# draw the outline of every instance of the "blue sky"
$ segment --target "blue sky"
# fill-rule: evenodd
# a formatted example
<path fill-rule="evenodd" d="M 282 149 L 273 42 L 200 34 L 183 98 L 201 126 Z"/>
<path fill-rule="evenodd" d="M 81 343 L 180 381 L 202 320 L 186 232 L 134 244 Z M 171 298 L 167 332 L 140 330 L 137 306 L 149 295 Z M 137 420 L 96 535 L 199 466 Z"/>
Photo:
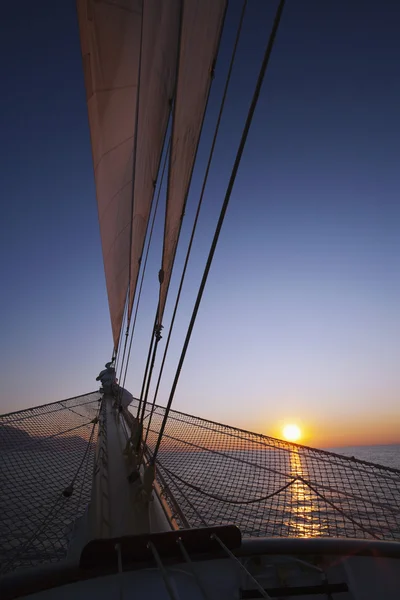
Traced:
<path fill-rule="evenodd" d="M 400 39 L 398 35 L 400 8 L 397 2 L 288 0 L 268 71 L 173 406 L 187 412 L 278 436 L 283 422 L 294 421 L 303 425 L 305 440 L 318 445 L 399 442 L 400 268 L 400 114 Z M 96 387 L 95 377 L 111 353 L 112 344 L 101 252 L 75 3 L 42 2 L 40 7 L 26 1 L 7 5 L 0 27 L 1 65 L 0 131 L 2 136 L 1 191 L 2 200 L 0 325 L 1 335 L 1 413 L 90 391 Z M 276 2 L 250 0 L 230 94 L 207 190 L 159 400 L 166 401 L 254 85 Z M 242 2 L 231 1 L 188 205 L 165 317 L 167 326 L 198 196 Z M 159 210 L 126 386 L 138 395 L 157 301 L 157 275 L 160 264 L 163 206 Z"/>

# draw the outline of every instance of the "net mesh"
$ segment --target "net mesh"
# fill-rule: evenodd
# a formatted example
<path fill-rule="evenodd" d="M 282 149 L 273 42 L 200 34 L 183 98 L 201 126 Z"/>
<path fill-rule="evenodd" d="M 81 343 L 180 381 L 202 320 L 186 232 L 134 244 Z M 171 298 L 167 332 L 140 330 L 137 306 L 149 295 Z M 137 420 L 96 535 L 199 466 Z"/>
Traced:
<path fill-rule="evenodd" d="M 315 537 L 322 536 L 400 540 L 400 471 L 390 468 L 294 444 L 227 426 L 171 410 L 157 459 L 157 481 L 180 527 L 196 527 L 229 524 L 236 524 L 245 536 Z M 90 500 L 98 427 L 92 420 L 98 415 L 100 394 L 96 392 L 0 417 L 0 572 L 4 573 L 22 567 L 57 561 L 65 557 L 78 520 L 84 513 Z M 155 407 L 147 441 L 147 452 L 152 455 L 166 409 Z M 73 495 L 62 493 L 73 484 Z M 145 433 L 149 419 L 149 407 L 145 415 Z M 136 414 L 137 400 L 131 407 L 132 414 Z"/>
<path fill-rule="evenodd" d="M 98 414 L 100 394 L 97 392 L 1 416 L 0 417 L 0 572 L 4 573 L 23 566 L 33 566 L 40 563 L 58 561 L 66 556 L 68 544 L 73 534 L 74 525 L 85 510 L 90 497 L 97 431 L 97 424 L 91 422 Z M 74 490 L 70 496 L 67 489 L 72 485 Z M 67 490 L 67 495 L 62 494 Z"/>
<path fill-rule="evenodd" d="M 216 423 L 171 410 L 157 459 L 158 478 L 164 494 L 180 525 L 194 527 L 233 523 L 240 528 L 244 536 L 312 537 L 321 536 L 400 540 L 400 471 L 328 452 L 298 445 Z M 164 414 L 164 408 L 157 406 L 152 417 L 147 443 L 149 455 L 154 448 Z M 145 432 L 149 421 L 149 408 L 145 420 Z"/>

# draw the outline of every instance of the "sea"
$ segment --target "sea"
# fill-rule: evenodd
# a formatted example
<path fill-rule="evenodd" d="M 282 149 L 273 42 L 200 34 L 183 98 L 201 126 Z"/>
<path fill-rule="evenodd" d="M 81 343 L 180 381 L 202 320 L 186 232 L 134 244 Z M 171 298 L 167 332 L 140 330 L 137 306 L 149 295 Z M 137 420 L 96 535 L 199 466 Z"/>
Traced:
<path fill-rule="evenodd" d="M 393 468 L 400 469 L 400 444 L 395 444 L 391 445 L 383 445 L 361 446 L 352 446 L 337 448 L 326 448 L 326 450 L 347 456 L 353 456 L 358 459 L 387 466 Z"/>
<path fill-rule="evenodd" d="M 158 461 L 159 471 L 171 488 L 177 504 L 188 519 L 189 526 L 236 523 L 244 536 L 289 537 L 375 537 L 379 539 L 400 539 L 400 445 L 382 446 L 365 446 L 325 449 L 336 454 L 326 454 L 300 447 L 277 446 L 271 447 L 203 452 L 163 451 Z M 355 460 L 342 460 L 341 456 L 366 462 L 360 463 Z"/>
<path fill-rule="evenodd" d="M 180 482 L 169 480 L 168 472 L 163 472 L 180 506 L 191 517 L 190 526 L 201 526 L 205 523 L 197 518 L 199 511 L 206 519 L 208 524 L 238 523 L 244 536 L 314 536 L 325 535 L 363 537 L 371 530 L 386 539 L 400 539 L 400 474 L 388 471 L 376 479 L 374 466 L 358 464 L 358 472 L 352 473 L 352 463 L 347 460 L 344 469 L 340 459 L 324 457 L 313 463 L 312 473 L 306 456 L 302 457 L 301 450 L 286 458 L 288 472 L 306 477 L 318 477 L 323 486 L 319 489 L 328 499 L 328 504 L 321 501 L 300 479 L 275 497 L 260 503 L 238 506 L 235 496 L 243 493 L 243 499 L 259 498 L 269 494 L 287 481 L 274 474 L 268 475 L 248 464 L 258 461 L 257 450 L 233 450 L 224 455 L 228 459 L 221 463 L 221 455 L 202 452 L 162 452 L 161 460 L 181 477 Z M 32 565 L 64 555 L 75 517 L 81 516 L 90 498 L 92 469 L 88 469 L 83 496 L 81 491 L 73 503 L 64 497 L 55 512 L 52 508 L 60 493 L 71 479 L 74 464 L 80 459 L 82 452 L 76 449 L 76 458 L 70 450 L 67 460 L 59 461 L 57 452 L 50 448 L 21 453 L 16 450 L 3 452 L 0 471 L 0 542 L 0 565 L 8 557 L 20 557 L 22 548 L 24 553 L 13 565 Z M 324 449 L 334 453 L 400 470 L 400 444 L 395 445 L 361 446 Z M 269 449 L 271 466 L 280 469 L 284 463 L 280 451 Z M 228 498 L 228 505 L 215 497 L 196 492 L 196 487 Z M 38 544 L 31 544 L 30 536 L 40 530 Z M 384 510 L 374 508 L 383 501 L 388 508 Z M 367 527 L 364 531 L 355 525 L 356 521 Z M 354 498 L 349 500 L 345 492 L 355 493 Z M 371 505 L 362 500 L 364 496 L 372 500 Z M 351 516 L 350 520 L 343 517 L 344 512 Z M 77 480 L 76 489 L 81 489 L 81 483 Z M 47 523 L 46 529 L 42 529 L 42 521 Z"/>

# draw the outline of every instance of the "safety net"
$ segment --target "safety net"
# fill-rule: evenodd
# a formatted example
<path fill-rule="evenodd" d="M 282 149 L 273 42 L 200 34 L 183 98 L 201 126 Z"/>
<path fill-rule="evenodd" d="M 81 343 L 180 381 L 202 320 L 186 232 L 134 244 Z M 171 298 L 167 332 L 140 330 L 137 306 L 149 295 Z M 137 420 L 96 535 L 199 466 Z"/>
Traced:
<path fill-rule="evenodd" d="M 259 537 L 313 537 L 320 536 L 400 540 L 400 470 L 371 463 L 329 452 L 291 443 L 217 423 L 175 411 L 170 411 L 157 459 L 157 478 L 164 495 L 181 527 L 197 527 L 232 523 L 237 525 L 244 536 Z M 156 407 L 152 416 L 147 441 L 149 457 L 154 449 L 164 414 L 164 408 Z M 145 433 L 150 414 L 147 408 L 144 424 Z"/>
<path fill-rule="evenodd" d="M 394 469 L 291 443 L 213 422 L 176 411 L 170 411 L 156 462 L 157 483 L 179 526 L 185 528 L 230 524 L 237 525 L 244 536 L 314 537 L 319 536 L 400 540 L 400 470 Z M 0 572 L 5 573 L 21 567 L 56 561 L 65 558 L 80 520 L 86 513 L 91 494 L 93 474 L 98 471 L 96 463 L 97 419 L 101 396 L 96 392 L 74 398 L 1 416 L 0 425 Z M 152 415 L 144 455 L 151 458 L 165 412 L 164 408 L 156 406 Z M 145 411 L 144 436 L 150 421 L 150 407 Z M 137 400 L 129 408 L 136 415 Z"/>
<path fill-rule="evenodd" d="M 0 416 L 0 572 L 5 573 L 19 567 L 34 566 L 41 563 L 58 561 L 66 556 L 69 543 L 74 533 L 73 529 L 84 512 L 90 499 L 97 432 L 96 418 L 99 408 L 100 393 L 97 392 Z"/>

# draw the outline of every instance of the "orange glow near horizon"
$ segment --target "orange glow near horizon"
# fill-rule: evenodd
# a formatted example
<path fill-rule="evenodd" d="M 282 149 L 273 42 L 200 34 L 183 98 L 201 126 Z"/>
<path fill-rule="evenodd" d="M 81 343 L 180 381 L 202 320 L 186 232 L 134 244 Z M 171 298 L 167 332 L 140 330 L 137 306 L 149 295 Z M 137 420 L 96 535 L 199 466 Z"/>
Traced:
<path fill-rule="evenodd" d="M 352 446 L 386 445 L 395 444 L 400 444 L 400 414 L 374 415 L 366 415 L 336 416 L 328 420 L 305 414 L 300 417 L 287 415 L 284 419 L 279 419 L 269 426 L 264 428 L 260 433 L 289 441 L 296 442 L 308 446 L 320 448 L 336 448 Z M 286 427 L 295 424 L 300 431 L 300 436 L 295 439 L 291 434 L 290 429 L 287 436 Z M 246 424 L 245 428 L 251 431 L 255 431 L 258 424 L 253 422 Z"/>

